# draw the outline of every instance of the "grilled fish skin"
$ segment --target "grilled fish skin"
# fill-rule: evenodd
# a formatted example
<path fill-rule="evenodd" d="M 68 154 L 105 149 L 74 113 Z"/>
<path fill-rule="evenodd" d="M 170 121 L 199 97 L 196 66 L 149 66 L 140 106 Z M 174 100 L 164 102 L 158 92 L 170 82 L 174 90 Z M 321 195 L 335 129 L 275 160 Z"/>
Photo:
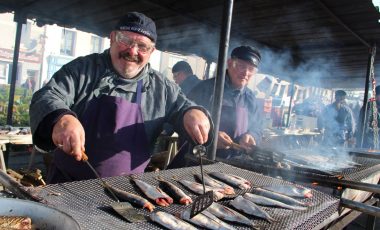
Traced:
<path fill-rule="evenodd" d="M 172 183 L 162 178 L 158 178 L 156 179 L 160 181 L 160 184 L 165 191 L 176 201 L 180 203 L 180 204 L 187 205 L 193 202 L 191 198 L 182 191 L 184 190 L 182 190 Z"/>
<path fill-rule="evenodd" d="M 273 219 L 270 215 L 255 204 L 252 202 L 246 199 L 241 196 L 237 196 L 234 200 L 230 201 L 230 204 L 237 209 L 242 211 L 247 214 L 262 218 L 266 220 L 271 223 L 277 220 Z"/>
<path fill-rule="evenodd" d="M 32 222 L 31 218 L 22 216 L 0 216 L 0 229 L 4 229 L 13 230 L 11 229 L 18 230 L 31 230 L 32 228 Z"/>
<path fill-rule="evenodd" d="M 311 206 L 311 205 L 312 204 L 299 201 L 291 197 L 271 191 L 260 188 L 255 188 L 251 191 L 255 194 L 267 197 L 284 203 L 289 205 L 302 206 L 306 207 Z"/>
<path fill-rule="evenodd" d="M 242 196 L 246 199 L 251 201 L 256 204 L 266 206 L 274 207 L 278 207 L 286 209 L 296 210 L 303 211 L 307 209 L 306 207 L 295 206 L 289 205 L 273 199 L 258 195 L 250 193 L 246 193 Z"/>
<path fill-rule="evenodd" d="M 251 227 L 255 229 L 257 229 L 257 226 L 250 220 L 246 217 L 239 213 L 227 207 L 217 203 L 213 203 L 208 209 L 205 209 L 209 212 L 219 218 L 223 220 L 239 223 L 244 224 Z"/>
<path fill-rule="evenodd" d="M 228 174 L 219 172 L 210 172 L 209 175 L 221 180 L 233 186 L 237 187 L 241 189 L 250 189 L 252 184 L 251 183 L 251 182 L 243 178 L 232 174 Z"/>
<path fill-rule="evenodd" d="M 151 212 L 154 210 L 155 206 L 147 200 L 146 199 L 142 197 L 116 188 L 107 183 L 106 182 L 107 185 L 112 191 L 120 200 L 127 201 L 139 207 L 145 208 L 149 211 Z"/>
<path fill-rule="evenodd" d="M 299 198 L 310 198 L 313 196 L 310 189 L 299 187 L 297 187 L 293 185 L 267 185 L 269 186 L 264 186 L 261 188 L 268 190 L 285 195 L 292 197 Z"/>
<path fill-rule="evenodd" d="M 203 185 L 199 183 L 186 180 L 178 180 L 178 182 L 182 184 L 184 186 L 195 193 L 202 195 L 204 191 L 203 190 Z M 217 201 L 223 198 L 224 198 L 223 190 L 222 192 L 219 188 L 214 188 L 207 186 L 205 186 L 205 191 L 207 192 L 212 190 L 213 192 L 214 197 L 214 201 Z"/>
<path fill-rule="evenodd" d="M 224 190 L 224 194 L 229 195 L 234 195 L 235 193 L 234 188 L 220 181 L 214 179 L 207 175 L 203 175 L 205 176 L 203 177 L 205 185 L 216 188 L 220 188 Z M 202 181 L 202 178 L 200 174 L 195 174 L 196 178 L 200 181 Z"/>
<path fill-rule="evenodd" d="M 222 230 L 231 230 L 236 229 L 231 226 L 217 218 L 217 217 L 206 211 L 202 211 L 204 212 L 198 214 L 192 218 L 190 218 L 190 209 L 188 209 L 181 213 L 181 218 L 187 221 L 203 228 L 209 229 Z"/>
<path fill-rule="evenodd" d="M 157 205 L 159 205 L 165 207 L 166 207 L 173 203 L 173 199 L 170 197 L 160 189 L 149 184 L 141 180 L 134 178 L 132 178 L 132 180 L 140 189 L 147 197 L 155 201 Z"/>
<path fill-rule="evenodd" d="M 156 211 L 158 212 L 155 212 L 150 215 L 150 219 L 155 222 L 171 230 L 194 230 L 198 229 L 194 227 L 190 224 L 168 213 L 160 211 Z"/>

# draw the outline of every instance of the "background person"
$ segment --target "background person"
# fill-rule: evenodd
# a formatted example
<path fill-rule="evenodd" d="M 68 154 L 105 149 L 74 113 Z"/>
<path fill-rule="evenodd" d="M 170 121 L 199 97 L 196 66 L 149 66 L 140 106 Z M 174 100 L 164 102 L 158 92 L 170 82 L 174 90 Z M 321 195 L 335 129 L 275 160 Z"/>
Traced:
<path fill-rule="evenodd" d="M 322 144 L 329 146 L 343 146 L 349 142 L 353 137 L 354 132 L 356 127 L 354 118 L 351 110 L 346 103 L 346 92 L 342 90 L 337 90 L 335 93 L 335 101 L 331 104 L 326 106 L 320 116 L 318 120 L 318 125 L 323 134 L 323 139 Z"/>
<path fill-rule="evenodd" d="M 227 62 L 227 66 L 220 121 L 218 137 L 217 152 L 217 157 L 224 158 L 238 157 L 239 153 L 231 148 L 231 143 L 236 142 L 246 148 L 250 148 L 254 145 L 258 145 L 262 139 L 263 109 L 258 106 L 256 98 L 253 91 L 247 87 L 248 84 L 258 71 L 258 67 L 261 57 L 258 50 L 250 46 L 240 46 L 233 50 L 230 57 Z M 200 83 L 189 93 L 188 98 L 211 111 L 212 106 L 215 78 L 205 80 Z M 171 167 L 181 167 L 183 162 L 183 156 L 180 155 L 174 159 Z"/>
<path fill-rule="evenodd" d="M 172 68 L 172 72 L 174 81 L 180 86 L 184 94 L 187 95 L 201 80 L 195 75 L 194 75 L 191 67 L 187 62 L 183 61 L 178 61 Z"/>

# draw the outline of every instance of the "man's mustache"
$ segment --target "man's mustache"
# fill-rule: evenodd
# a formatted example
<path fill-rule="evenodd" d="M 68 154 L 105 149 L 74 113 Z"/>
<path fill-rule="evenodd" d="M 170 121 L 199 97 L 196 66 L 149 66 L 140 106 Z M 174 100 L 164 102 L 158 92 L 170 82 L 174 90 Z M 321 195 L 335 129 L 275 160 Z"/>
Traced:
<path fill-rule="evenodd" d="M 119 58 L 122 58 L 129 61 L 140 62 L 140 60 L 138 56 L 136 55 L 137 56 L 133 56 L 128 52 L 119 52 Z"/>

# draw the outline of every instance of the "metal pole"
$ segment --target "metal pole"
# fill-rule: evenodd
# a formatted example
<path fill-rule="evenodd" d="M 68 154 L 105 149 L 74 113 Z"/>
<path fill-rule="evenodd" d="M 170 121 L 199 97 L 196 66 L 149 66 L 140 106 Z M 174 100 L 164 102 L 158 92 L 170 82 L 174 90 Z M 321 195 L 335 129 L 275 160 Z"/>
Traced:
<path fill-rule="evenodd" d="M 367 68 L 365 86 L 365 90 L 363 102 L 363 107 L 361 119 L 359 125 L 359 134 L 360 146 L 362 149 L 364 140 L 364 135 L 366 127 L 365 121 L 367 120 L 368 100 L 368 95 L 370 79 L 372 58 L 374 58 L 374 56 L 376 51 L 376 47 L 374 44 L 369 51 L 368 61 Z"/>
<path fill-rule="evenodd" d="M 212 146 L 211 151 L 208 152 L 208 159 L 215 160 L 216 154 L 219 126 L 221 111 L 224 88 L 225 76 L 227 55 L 229 44 L 230 32 L 231 28 L 233 5 L 234 0 L 224 0 L 224 6 L 223 19 L 221 33 L 221 39 L 219 48 L 219 52 L 216 79 L 214 89 L 214 93 L 212 109 L 212 116 L 214 123 L 214 133 L 215 131 L 214 140 Z"/>
<path fill-rule="evenodd" d="M 23 13 L 15 12 L 14 21 L 17 22 L 17 26 L 15 42 L 13 60 L 12 71 L 11 82 L 10 86 L 9 99 L 7 115 L 7 124 L 9 125 L 13 125 L 13 118 L 12 120 L 13 114 L 13 109 L 14 101 L 15 87 L 17 76 L 18 63 L 20 44 L 22 29 L 22 24 L 26 24 L 26 18 L 24 14 Z"/>
<path fill-rule="evenodd" d="M 287 118 L 286 127 L 289 127 L 290 118 L 292 106 L 292 102 L 294 97 L 295 92 L 294 81 L 293 81 L 290 87 L 292 87 L 291 90 L 291 95 L 289 105 L 288 115 Z"/>

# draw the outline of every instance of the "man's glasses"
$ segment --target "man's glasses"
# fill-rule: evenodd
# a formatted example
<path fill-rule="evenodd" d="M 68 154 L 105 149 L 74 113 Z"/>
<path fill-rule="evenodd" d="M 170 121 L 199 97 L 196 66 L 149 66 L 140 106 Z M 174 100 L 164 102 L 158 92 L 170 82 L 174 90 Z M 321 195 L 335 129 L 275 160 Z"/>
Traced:
<path fill-rule="evenodd" d="M 237 59 L 235 59 L 233 63 L 234 67 L 240 70 L 248 70 L 249 73 L 252 73 L 257 72 L 258 68 L 251 64 L 248 64 L 241 61 Z"/>
<path fill-rule="evenodd" d="M 154 47 L 154 45 L 150 45 L 135 41 L 136 40 L 132 39 L 120 32 L 117 32 L 116 35 L 116 40 L 118 43 L 130 48 L 137 46 L 138 50 L 139 53 L 143 53 L 144 54 L 150 52 Z"/>

